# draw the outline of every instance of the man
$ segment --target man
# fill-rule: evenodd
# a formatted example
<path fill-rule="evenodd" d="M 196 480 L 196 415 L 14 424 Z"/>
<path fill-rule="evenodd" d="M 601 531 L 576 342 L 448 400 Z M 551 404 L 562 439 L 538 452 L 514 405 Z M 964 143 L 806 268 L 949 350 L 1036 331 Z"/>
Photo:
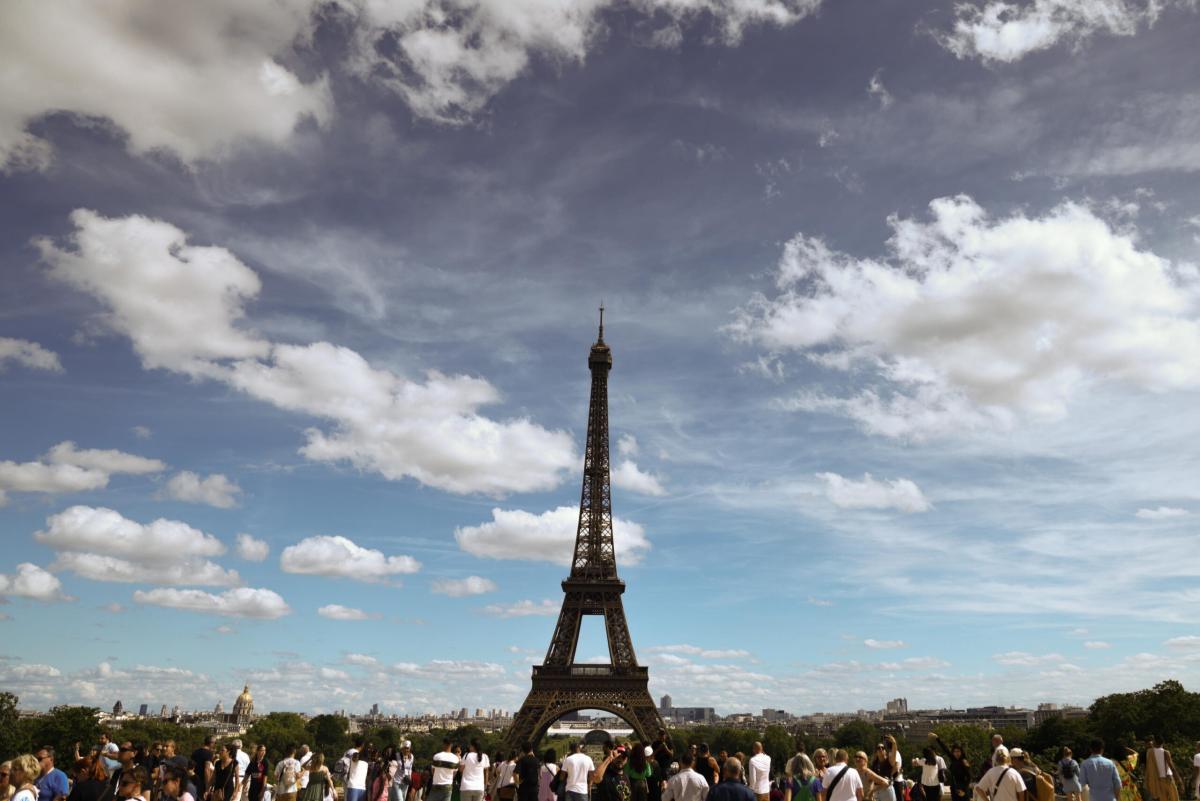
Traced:
<path fill-rule="evenodd" d="M 168 740 L 163 743 L 163 764 L 178 767 L 185 770 L 188 768 L 188 759 L 177 753 L 177 743 L 173 740 Z"/>
<path fill-rule="evenodd" d="M 1038 780 L 1041 770 L 1030 760 L 1021 748 L 1012 748 L 1009 753 L 1011 766 L 1020 774 L 1026 788 L 1025 795 L 1025 801 L 1038 801 L 1037 792 Z"/>
<path fill-rule="evenodd" d="M 1004 744 L 1002 735 L 997 733 L 993 735 L 991 739 L 992 753 L 990 761 L 993 768 L 998 764 L 997 759 L 997 754 L 1003 754 L 1005 758 L 1004 764 L 1008 764 L 1009 760 L 1009 750 Z"/>
<path fill-rule="evenodd" d="M 136 768 L 134 763 L 136 751 L 131 741 L 123 741 L 117 750 L 118 766 L 110 774 L 108 786 L 101 796 L 99 801 L 111 801 L 119 795 L 122 776 L 126 773 Z M 143 784 L 147 781 L 143 775 Z"/>
<path fill-rule="evenodd" d="M 527 741 L 522 744 L 522 754 L 515 765 L 514 774 L 517 786 L 517 801 L 537 801 L 539 793 L 539 778 L 541 763 L 535 754 L 532 742 Z"/>
<path fill-rule="evenodd" d="M 1090 748 L 1091 755 L 1081 763 L 1079 777 L 1080 783 L 1089 793 L 1091 801 L 1116 801 L 1120 794 L 1122 783 L 1115 764 L 1103 756 L 1104 744 L 1103 740 L 1096 738 L 1091 741 Z"/>
<path fill-rule="evenodd" d="M 302 769 L 307 767 L 313 756 L 312 752 L 307 744 L 302 744 L 299 748 L 296 758 Z M 298 791 L 302 790 L 308 786 L 309 778 L 309 772 L 303 769 L 299 778 Z"/>
<path fill-rule="evenodd" d="M 298 792 L 300 775 L 302 768 L 301 763 L 296 758 L 296 746 L 288 745 L 285 750 L 285 757 L 278 762 L 274 770 L 275 784 L 275 797 L 280 801 L 294 801 Z"/>
<path fill-rule="evenodd" d="M 757 801 L 769 801 L 771 786 L 771 757 L 764 753 L 762 742 L 754 742 L 752 748 L 752 755 L 748 761 L 748 784 L 755 796 Z"/>
<path fill-rule="evenodd" d="M 694 755 L 690 751 L 682 754 L 680 758 L 680 770 L 668 782 L 662 796 L 662 801 L 705 801 L 709 791 L 709 784 L 693 768 L 695 761 Z"/>
<path fill-rule="evenodd" d="M 196 799 L 203 799 L 211 782 L 211 776 L 214 758 L 213 745 L 215 740 L 213 735 L 208 735 L 204 738 L 203 745 L 195 750 L 190 758 L 193 779 L 197 792 Z"/>
<path fill-rule="evenodd" d="M 54 749 L 50 746 L 43 746 L 35 754 L 40 766 L 40 775 L 34 782 L 38 792 L 38 798 L 42 801 L 62 801 L 69 793 L 69 784 L 66 774 L 54 766 Z"/>
<path fill-rule="evenodd" d="M 250 763 L 250 754 L 244 749 L 242 739 L 238 738 L 232 741 L 232 745 L 237 749 L 235 756 L 237 767 L 237 778 L 233 797 L 233 801 L 246 801 L 246 791 L 248 787 L 248 782 L 246 778 L 246 774 Z"/>
<path fill-rule="evenodd" d="M 739 781 L 742 769 L 740 762 L 736 757 L 730 757 L 725 760 L 721 775 L 724 780 L 712 786 L 707 796 L 707 801 L 755 801 L 755 796 L 748 786 Z"/>
<path fill-rule="evenodd" d="M 724 775 L 718 772 L 724 768 L 718 766 L 717 761 L 711 756 L 709 746 L 706 742 L 698 743 L 695 764 L 695 768 L 700 774 L 709 784 L 710 788 L 716 784 L 719 776 Z"/>
<path fill-rule="evenodd" d="M 99 736 L 99 741 L 98 745 L 94 747 L 93 752 L 100 755 L 103 761 L 106 772 L 110 774 L 119 767 L 119 761 L 115 758 L 119 751 L 119 746 L 113 741 L 108 733 L 102 731 Z M 80 752 L 79 743 L 75 743 L 75 759 L 76 763 L 83 756 Z"/>
<path fill-rule="evenodd" d="M 1176 785 L 1178 780 L 1170 752 L 1163 748 L 1161 743 L 1155 736 L 1147 738 L 1145 777 L 1146 788 L 1153 801 L 1178 801 L 1179 797 Z"/>
<path fill-rule="evenodd" d="M 818 796 L 821 801 L 864 801 L 864 788 L 860 776 L 857 771 L 850 768 L 848 764 L 849 756 L 845 749 L 837 749 L 833 756 L 834 762 L 827 770 L 819 785 Z"/>
<path fill-rule="evenodd" d="M 451 750 L 452 742 L 447 738 L 442 740 L 442 750 L 434 755 L 431 785 L 426 801 L 447 801 L 451 798 L 454 776 L 459 764 L 459 758 Z"/>
<path fill-rule="evenodd" d="M 1009 754 L 1007 749 L 996 748 L 991 757 L 993 764 L 976 785 L 974 791 L 978 801 L 1025 801 L 1026 786 L 1020 774 L 1009 765 Z M 997 734 L 993 739 L 993 745 L 1002 746 L 1002 742 L 996 743 Z"/>
<path fill-rule="evenodd" d="M 1200 801 L 1200 742 L 1196 742 L 1195 751 L 1193 758 L 1192 782 L 1193 798 Z"/>
<path fill-rule="evenodd" d="M 591 757 L 582 752 L 582 741 L 574 741 L 571 746 L 571 754 L 563 760 L 560 772 L 563 778 L 567 801 L 588 801 L 589 793 L 596 767 Z"/>

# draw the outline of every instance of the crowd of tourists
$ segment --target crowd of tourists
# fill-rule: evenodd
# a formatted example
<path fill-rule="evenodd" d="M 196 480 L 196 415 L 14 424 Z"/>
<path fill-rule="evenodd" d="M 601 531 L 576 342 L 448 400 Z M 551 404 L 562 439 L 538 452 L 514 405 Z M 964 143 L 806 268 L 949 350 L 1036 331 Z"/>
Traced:
<path fill-rule="evenodd" d="M 537 754 L 530 742 L 518 750 L 487 755 L 477 739 L 461 745 L 448 739 L 428 763 L 417 765 L 409 740 L 380 749 L 360 739 L 331 764 L 303 743 L 269 757 L 265 745 L 244 748 L 239 738 L 215 747 L 212 736 L 189 756 L 178 754 L 173 741 L 144 745 L 102 738 L 88 753 L 75 752 L 70 775 L 56 767 L 54 748 L 45 747 L 0 764 L 0 801 L 945 801 L 1035 801 L 1138 801 L 1179 801 L 1189 794 L 1200 801 L 1200 742 L 1195 746 L 1188 787 L 1170 752 L 1152 737 L 1142 753 L 1126 748 L 1112 760 L 1100 740 L 1092 741 L 1089 755 L 1079 759 L 1066 747 L 1051 768 L 1043 769 L 1020 748 L 1008 749 L 1000 735 L 993 736 L 991 754 L 973 766 L 961 744 L 947 744 L 934 734 L 920 754 L 905 762 L 893 737 L 885 735 L 872 752 L 817 748 L 809 755 L 802 740 L 782 766 L 774 764 L 761 743 L 754 743 L 750 754 L 713 752 L 703 743 L 678 748 L 665 731 L 649 744 L 606 742 L 598 762 L 576 741 L 561 760 L 553 748 Z"/>

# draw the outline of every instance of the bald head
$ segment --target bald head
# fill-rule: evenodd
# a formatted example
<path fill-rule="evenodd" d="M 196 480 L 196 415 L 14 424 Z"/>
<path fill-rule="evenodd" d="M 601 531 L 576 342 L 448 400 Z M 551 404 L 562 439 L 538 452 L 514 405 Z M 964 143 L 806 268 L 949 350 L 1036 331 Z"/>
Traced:
<path fill-rule="evenodd" d="M 728 779 L 737 779 L 741 776 L 742 770 L 742 766 L 740 760 L 735 757 L 731 757 L 725 761 L 723 769 L 723 776 Z"/>

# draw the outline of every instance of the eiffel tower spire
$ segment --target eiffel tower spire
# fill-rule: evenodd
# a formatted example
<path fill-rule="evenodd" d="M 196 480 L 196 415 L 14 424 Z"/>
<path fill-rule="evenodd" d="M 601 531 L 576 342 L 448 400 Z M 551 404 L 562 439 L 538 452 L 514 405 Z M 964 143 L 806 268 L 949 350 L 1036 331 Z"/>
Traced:
<path fill-rule="evenodd" d="M 598 337 L 588 353 L 591 387 L 579 519 L 570 575 L 562 583 L 564 600 L 543 665 L 533 667 L 532 688 L 505 740 L 513 748 L 525 740 L 537 741 L 554 721 L 569 712 L 582 709 L 604 709 L 626 720 L 645 742 L 664 725 L 648 692 L 648 670 L 638 664 L 631 640 L 621 598 L 626 585 L 618 576 L 613 542 L 607 384 L 613 361 L 610 347 L 604 342 L 602 305 Z M 607 665 L 575 663 L 581 621 L 584 615 L 604 616 L 610 661 Z"/>

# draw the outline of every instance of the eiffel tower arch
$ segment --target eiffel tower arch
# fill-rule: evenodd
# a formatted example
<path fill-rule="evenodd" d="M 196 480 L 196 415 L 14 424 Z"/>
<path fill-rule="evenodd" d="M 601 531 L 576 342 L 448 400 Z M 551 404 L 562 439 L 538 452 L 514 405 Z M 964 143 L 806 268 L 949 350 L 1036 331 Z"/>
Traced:
<path fill-rule="evenodd" d="M 570 576 L 562 582 L 564 599 L 544 662 L 532 668 L 532 688 L 506 735 L 506 745 L 514 749 L 527 740 L 536 743 L 556 720 L 571 712 L 586 709 L 604 710 L 626 721 L 641 740 L 648 742 L 664 725 L 648 689 L 648 669 L 638 664 L 621 600 L 626 584 L 618 577 L 612 530 L 607 381 L 612 365 L 611 349 L 604 341 L 603 310 L 601 306 L 599 336 L 588 356 L 591 386 L 579 520 Z M 581 621 L 585 615 L 604 616 L 610 662 L 606 664 L 575 663 Z"/>

